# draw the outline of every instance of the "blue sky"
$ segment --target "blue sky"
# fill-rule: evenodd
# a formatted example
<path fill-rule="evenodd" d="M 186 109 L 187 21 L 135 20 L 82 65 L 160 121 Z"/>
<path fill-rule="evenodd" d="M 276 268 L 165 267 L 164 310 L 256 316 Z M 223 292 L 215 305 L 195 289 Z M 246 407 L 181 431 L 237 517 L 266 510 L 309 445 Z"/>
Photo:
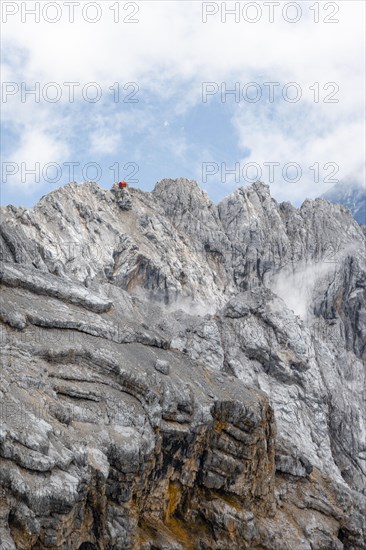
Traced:
<path fill-rule="evenodd" d="M 310 9 L 314 2 L 299 2 L 284 11 L 287 2 L 278 3 L 272 24 L 264 2 L 226 2 L 227 10 L 239 5 L 237 16 L 228 15 L 225 23 L 220 2 L 172 1 L 119 2 L 119 21 L 114 23 L 112 7 L 117 3 L 103 0 L 83 14 L 82 10 L 88 2 L 81 0 L 75 10 L 73 24 L 63 1 L 55 2 L 45 15 L 41 10 L 39 23 L 21 7 L 34 8 L 35 2 L 7 2 L 20 8 L 3 8 L 2 113 L 2 204 L 33 206 L 42 195 L 68 182 L 70 172 L 67 163 L 80 163 L 74 170 L 74 181 L 99 178 L 100 186 L 109 188 L 118 176 L 110 167 L 119 165 L 119 179 L 137 179 L 133 186 L 150 191 L 161 178 L 183 176 L 196 179 L 216 202 L 238 186 L 252 182 L 258 173 L 262 181 L 270 183 L 273 197 L 298 204 L 307 197 L 317 197 L 340 179 L 362 183 L 364 166 L 364 3 L 350 0 L 319 5 L 319 14 Z M 21 89 L 40 88 L 39 102 L 30 94 L 22 98 Z M 74 102 L 70 102 L 68 82 L 76 82 Z M 121 101 L 115 101 L 111 88 L 118 81 Z M 226 89 L 236 89 L 240 96 L 220 94 Z M 89 101 L 99 89 L 103 94 L 95 104 Z M 99 166 L 99 176 L 92 166 L 85 172 L 89 162 Z M 24 172 L 35 168 L 40 181 L 33 175 Z M 51 102 L 58 91 L 62 94 L 59 101 Z M 273 98 L 269 94 L 269 82 L 273 82 Z M 212 91 L 203 102 L 203 90 Z M 253 102 L 255 93 L 261 94 L 259 101 Z M 101 18 L 92 24 L 94 13 Z M 81 89 L 87 90 L 89 95 L 83 97 Z M 271 181 L 269 162 L 273 164 Z"/>

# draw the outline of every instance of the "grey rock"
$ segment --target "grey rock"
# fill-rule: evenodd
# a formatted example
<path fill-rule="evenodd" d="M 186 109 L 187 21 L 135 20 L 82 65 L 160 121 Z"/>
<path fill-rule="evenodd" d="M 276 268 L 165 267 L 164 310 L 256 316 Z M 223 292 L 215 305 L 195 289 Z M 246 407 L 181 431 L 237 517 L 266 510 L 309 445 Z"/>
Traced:
<path fill-rule="evenodd" d="M 165 375 L 168 375 L 170 372 L 170 366 L 168 361 L 160 360 L 158 359 L 155 364 L 155 369 L 159 372 Z"/>
<path fill-rule="evenodd" d="M 122 189 L 115 192 L 116 201 L 121 211 L 122 210 L 130 210 L 132 207 L 132 198 L 130 194 L 127 190 L 123 189 Z"/>
<path fill-rule="evenodd" d="M 307 201 L 298 209 L 287 203 L 277 204 L 262 182 L 237 190 L 216 206 L 192 179 L 161 180 L 150 194 L 136 189 L 104 191 L 96 183 L 70 184 L 45 196 L 33 209 L 3 208 L 0 235 L 2 298 L 0 312 L 1 345 L 0 508 L 0 548 L 110 548 L 185 548 L 294 550 L 332 549 L 366 550 L 366 521 L 365 427 L 366 423 L 366 279 L 365 234 L 346 208 L 323 200 Z"/>

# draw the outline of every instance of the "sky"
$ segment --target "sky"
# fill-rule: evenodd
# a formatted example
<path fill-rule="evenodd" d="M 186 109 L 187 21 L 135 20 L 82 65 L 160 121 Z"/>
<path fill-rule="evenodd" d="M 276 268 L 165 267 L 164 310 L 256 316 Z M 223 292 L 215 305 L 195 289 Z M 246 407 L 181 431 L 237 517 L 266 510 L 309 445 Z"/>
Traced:
<path fill-rule="evenodd" d="M 237 188 L 259 180 L 269 184 L 274 198 L 299 205 L 304 199 L 319 196 L 340 180 L 362 185 L 365 180 L 364 41 L 365 2 L 361 1 L 313 2 L 210 2 L 174 0 L 124 2 L 103 0 L 99 2 L 80 1 L 2 2 L 2 113 L 1 204 L 31 207 L 45 194 L 71 181 L 97 181 L 102 187 L 110 188 L 115 181 L 126 180 L 131 186 L 150 191 L 160 179 L 183 177 L 196 180 L 215 202 Z"/>

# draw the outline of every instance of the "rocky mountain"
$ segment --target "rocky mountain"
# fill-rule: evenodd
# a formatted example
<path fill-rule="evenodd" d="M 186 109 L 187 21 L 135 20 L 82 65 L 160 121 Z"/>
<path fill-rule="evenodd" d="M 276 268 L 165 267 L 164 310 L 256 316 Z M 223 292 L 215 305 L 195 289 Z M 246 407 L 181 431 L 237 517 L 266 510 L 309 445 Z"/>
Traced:
<path fill-rule="evenodd" d="M 366 275 L 365 234 L 346 208 L 322 200 L 306 201 L 298 210 L 288 203 L 277 204 L 263 183 L 236 190 L 216 206 L 194 181 L 182 179 L 160 181 L 152 192 L 105 190 L 94 183 L 70 184 L 43 197 L 33 209 L 2 208 L 1 239 L 1 325 L 0 550 L 60 549 L 223 550 L 360 550 L 366 548 L 366 373 Z"/>
<path fill-rule="evenodd" d="M 366 189 L 364 185 L 356 185 L 351 182 L 339 182 L 320 197 L 336 204 L 341 204 L 347 207 L 351 212 L 357 222 L 366 226 Z"/>

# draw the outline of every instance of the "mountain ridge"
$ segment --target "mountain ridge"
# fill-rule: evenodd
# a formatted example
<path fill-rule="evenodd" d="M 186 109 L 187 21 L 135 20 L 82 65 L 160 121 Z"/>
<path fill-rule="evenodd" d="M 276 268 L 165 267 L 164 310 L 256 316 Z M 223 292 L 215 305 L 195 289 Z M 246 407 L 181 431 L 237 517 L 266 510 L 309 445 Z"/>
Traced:
<path fill-rule="evenodd" d="M 70 184 L 43 197 L 32 210 L 4 206 L 0 232 L 2 303 L 0 315 L 3 350 L 1 392 L 6 405 L 0 443 L 1 468 L 0 539 L 7 548 L 165 548 L 243 548 L 263 550 L 365 549 L 366 474 L 364 470 L 366 323 L 366 277 L 365 234 L 346 208 L 320 199 L 305 201 L 299 209 L 271 198 L 269 188 L 260 182 L 233 192 L 216 206 L 193 180 L 180 179 L 159 181 L 153 192 L 104 190 L 94 183 Z"/>
<path fill-rule="evenodd" d="M 323 198 L 334 204 L 341 204 L 349 209 L 357 222 L 365 226 L 366 226 L 366 189 L 365 185 L 358 184 L 354 184 L 351 182 L 339 182 L 321 196 Z"/>

